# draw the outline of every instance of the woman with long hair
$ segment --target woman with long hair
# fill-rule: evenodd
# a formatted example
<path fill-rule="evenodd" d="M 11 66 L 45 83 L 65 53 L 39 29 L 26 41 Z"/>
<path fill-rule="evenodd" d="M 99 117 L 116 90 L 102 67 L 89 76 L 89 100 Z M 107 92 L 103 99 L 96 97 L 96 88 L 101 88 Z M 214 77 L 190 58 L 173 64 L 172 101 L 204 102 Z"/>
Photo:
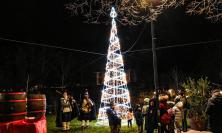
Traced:
<path fill-rule="evenodd" d="M 152 99 L 149 101 L 149 105 L 146 116 L 145 117 L 145 127 L 146 133 L 153 133 L 154 131 L 154 129 L 156 129 L 158 125 L 157 122 L 157 111 L 155 99 Z"/>

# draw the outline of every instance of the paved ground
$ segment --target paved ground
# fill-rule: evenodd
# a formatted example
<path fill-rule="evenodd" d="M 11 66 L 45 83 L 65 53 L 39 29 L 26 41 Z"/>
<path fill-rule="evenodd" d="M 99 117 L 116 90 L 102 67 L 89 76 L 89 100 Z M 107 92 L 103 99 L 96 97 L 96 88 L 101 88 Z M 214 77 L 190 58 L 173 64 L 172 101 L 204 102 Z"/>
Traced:
<path fill-rule="evenodd" d="M 187 132 L 183 132 L 186 133 L 211 133 L 213 132 L 205 131 L 200 131 L 190 130 Z"/>

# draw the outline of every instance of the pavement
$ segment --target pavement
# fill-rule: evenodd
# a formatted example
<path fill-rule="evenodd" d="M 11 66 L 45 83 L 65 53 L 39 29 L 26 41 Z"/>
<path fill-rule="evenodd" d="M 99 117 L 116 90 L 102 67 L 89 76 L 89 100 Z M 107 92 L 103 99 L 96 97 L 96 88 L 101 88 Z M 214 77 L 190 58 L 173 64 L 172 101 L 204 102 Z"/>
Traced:
<path fill-rule="evenodd" d="M 194 130 L 190 130 L 186 132 L 181 132 L 184 133 L 211 133 L 213 132 L 207 131 L 198 131 Z"/>

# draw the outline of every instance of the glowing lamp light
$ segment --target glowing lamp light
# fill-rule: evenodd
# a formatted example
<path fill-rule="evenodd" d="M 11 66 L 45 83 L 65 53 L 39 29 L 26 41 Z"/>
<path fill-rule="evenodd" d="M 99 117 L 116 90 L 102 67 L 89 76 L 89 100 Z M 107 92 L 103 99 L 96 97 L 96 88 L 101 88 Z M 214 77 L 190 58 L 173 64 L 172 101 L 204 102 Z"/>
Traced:
<path fill-rule="evenodd" d="M 110 42 L 108 50 L 107 58 L 106 69 L 104 80 L 104 84 L 102 92 L 101 101 L 97 122 L 98 125 L 108 126 L 108 119 L 106 113 L 107 108 L 109 108 L 109 106 L 110 102 L 114 102 L 116 106 L 116 110 L 117 114 L 121 117 L 122 121 L 122 125 L 126 125 L 127 123 L 127 111 L 131 108 L 130 97 L 129 91 L 127 85 L 126 75 L 124 71 L 123 57 L 122 56 L 120 46 L 119 39 L 117 35 L 117 31 L 115 18 L 117 17 L 117 14 L 114 7 L 112 7 L 111 11 L 110 16 L 112 19 L 112 26 L 110 34 Z"/>

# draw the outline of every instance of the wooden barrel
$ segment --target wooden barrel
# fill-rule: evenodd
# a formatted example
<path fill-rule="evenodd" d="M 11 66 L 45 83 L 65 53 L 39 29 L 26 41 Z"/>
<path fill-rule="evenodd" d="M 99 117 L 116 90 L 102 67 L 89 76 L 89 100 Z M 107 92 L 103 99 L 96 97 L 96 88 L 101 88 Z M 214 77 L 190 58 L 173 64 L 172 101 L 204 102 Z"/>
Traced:
<path fill-rule="evenodd" d="M 35 117 L 35 119 L 39 119 L 43 117 L 41 116 L 45 116 L 46 108 L 46 98 L 44 94 L 31 94 L 27 96 L 27 116 L 30 117 Z"/>
<path fill-rule="evenodd" d="M 26 109 L 26 93 L 24 92 L 0 92 L 0 122 L 7 122 L 11 121 L 20 120 L 24 119 L 26 114 L 27 114 Z"/>

